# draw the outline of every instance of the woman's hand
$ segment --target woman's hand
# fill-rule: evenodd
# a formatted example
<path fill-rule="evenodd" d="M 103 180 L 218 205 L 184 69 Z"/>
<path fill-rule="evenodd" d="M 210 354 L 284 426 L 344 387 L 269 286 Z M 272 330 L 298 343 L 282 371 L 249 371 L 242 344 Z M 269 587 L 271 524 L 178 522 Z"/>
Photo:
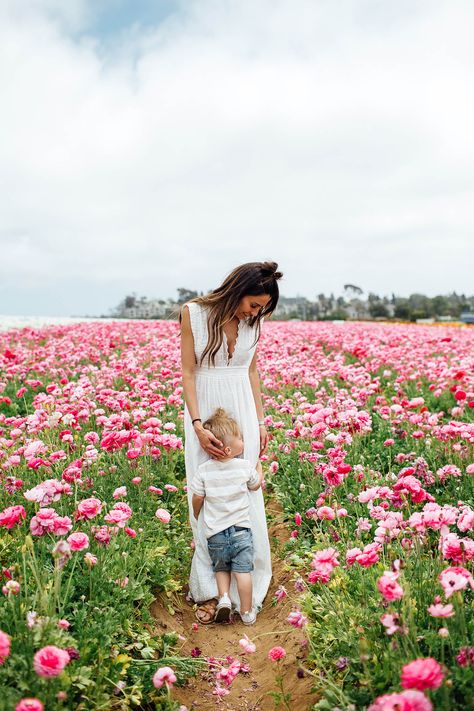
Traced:
<path fill-rule="evenodd" d="M 269 434 L 266 429 L 265 425 L 259 425 L 260 441 L 260 450 L 259 457 L 266 453 L 268 445 L 269 439 Z"/>
<path fill-rule="evenodd" d="M 219 440 L 208 430 L 201 425 L 196 425 L 194 428 L 200 444 L 203 449 L 214 459 L 219 459 L 225 456 L 223 449 L 223 443 Z"/>

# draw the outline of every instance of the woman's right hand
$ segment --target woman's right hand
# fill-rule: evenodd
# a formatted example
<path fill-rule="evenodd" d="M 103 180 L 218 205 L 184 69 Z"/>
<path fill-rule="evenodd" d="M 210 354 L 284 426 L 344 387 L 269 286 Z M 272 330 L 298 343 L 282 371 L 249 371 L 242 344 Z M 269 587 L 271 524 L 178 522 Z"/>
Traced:
<path fill-rule="evenodd" d="M 200 425 L 196 425 L 194 428 L 201 446 L 212 459 L 220 459 L 226 455 L 222 449 L 223 443 L 214 436 L 211 432 Z"/>

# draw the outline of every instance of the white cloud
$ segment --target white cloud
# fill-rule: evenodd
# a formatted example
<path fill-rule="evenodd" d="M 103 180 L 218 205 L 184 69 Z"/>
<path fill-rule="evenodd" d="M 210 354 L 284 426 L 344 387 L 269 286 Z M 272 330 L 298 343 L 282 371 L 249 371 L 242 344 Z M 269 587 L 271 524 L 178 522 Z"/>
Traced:
<path fill-rule="evenodd" d="M 7 138 L 0 149 L 1 210 L 2 214 L 0 275 L 4 298 L 15 298 L 14 308 L 0 301 L 0 311 L 27 309 L 18 286 L 27 283 L 51 290 L 51 314 L 57 307 L 67 280 L 82 280 L 97 297 L 98 311 L 105 311 L 118 287 L 159 296 L 173 295 L 177 286 L 212 288 L 236 263 L 274 257 L 285 271 L 284 294 L 339 291 L 347 280 L 382 293 L 472 291 L 472 177 L 474 166 L 474 98 L 470 90 L 474 62 L 471 46 L 474 6 L 469 2 L 347 0 L 337 3 L 310 0 L 198 0 L 183 2 L 179 10 L 155 28 L 134 26 L 113 43 L 84 33 L 94 17 L 94 3 L 33 0 L 22 13 L 15 2 L 0 5 L 0 73 L 2 88 L 2 134 Z M 81 312 L 81 293 L 73 304 Z"/>

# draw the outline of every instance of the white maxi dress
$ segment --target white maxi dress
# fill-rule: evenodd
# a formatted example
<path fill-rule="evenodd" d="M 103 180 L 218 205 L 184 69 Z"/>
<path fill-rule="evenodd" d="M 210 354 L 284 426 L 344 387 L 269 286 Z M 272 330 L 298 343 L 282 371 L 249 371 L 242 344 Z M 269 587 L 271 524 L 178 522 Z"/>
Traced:
<path fill-rule="evenodd" d="M 207 367 L 207 355 L 203 365 L 195 367 L 195 382 L 199 414 L 203 422 L 219 407 L 223 407 L 238 423 L 242 431 L 244 446 L 243 458 L 256 465 L 259 455 L 260 443 L 258 421 L 249 375 L 249 367 L 256 348 L 254 344 L 256 333 L 245 320 L 240 320 L 236 344 L 232 357 L 228 359 L 228 346 L 225 332 L 221 347 L 216 355 L 214 367 Z M 189 586 L 191 596 L 195 602 L 200 603 L 218 596 L 217 586 L 208 551 L 202 516 L 197 523 L 192 512 L 191 495 L 189 487 L 197 467 L 203 462 L 209 459 L 209 455 L 202 449 L 192 424 L 186 404 L 184 410 L 185 448 L 185 461 L 190 518 L 195 545 L 191 568 Z M 272 574 L 269 539 L 262 490 L 249 491 L 250 507 L 250 519 L 254 546 L 253 603 L 257 610 L 261 607 L 269 586 Z M 207 309 L 196 301 L 186 304 L 189 310 L 197 363 L 208 341 Z M 239 600 L 235 580 L 231 580 L 230 596 L 234 608 L 240 609 Z"/>

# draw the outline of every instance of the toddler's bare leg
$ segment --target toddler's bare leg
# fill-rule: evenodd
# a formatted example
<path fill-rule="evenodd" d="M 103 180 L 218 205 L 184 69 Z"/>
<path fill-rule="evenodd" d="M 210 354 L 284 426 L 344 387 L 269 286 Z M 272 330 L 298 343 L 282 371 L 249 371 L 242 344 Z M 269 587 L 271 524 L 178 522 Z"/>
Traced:
<path fill-rule="evenodd" d="M 220 572 L 216 572 L 216 580 L 218 588 L 220 599 L 225 593 L 229 594 L 230 584 L 231 580 L 231 576 L 230 572 L 222 571 Z"/>
<path fill-rule="evenodd" d="M 249 612 L 252 608 L 252 578 L 251 573 L 240 573 L 234 572 L 236 580 L 240 601 L 240 609 L 241 613 Z"/>

